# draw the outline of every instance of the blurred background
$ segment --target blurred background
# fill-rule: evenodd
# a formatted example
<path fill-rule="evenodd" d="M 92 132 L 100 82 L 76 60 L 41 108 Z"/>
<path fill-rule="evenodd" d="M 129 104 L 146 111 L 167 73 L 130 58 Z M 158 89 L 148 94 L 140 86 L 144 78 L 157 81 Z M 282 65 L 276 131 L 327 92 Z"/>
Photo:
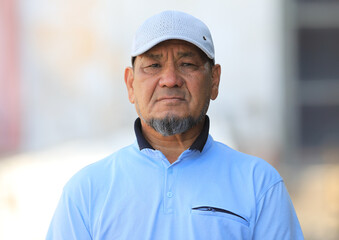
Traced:
<path fill-rule="evenodd" d="M 219 97 L 211 104 L 209 112 L 211 120 L 211 133 L 215 139 L 241 151 L 261 157 L 276 167 L 285 180 L 293 201 L 306 239 L 339 239 L 339 0 L 268 0 L 246 1 L 220 0 L 174 0 L 170 2 L 126 0 L 122 1 L 104 0 L 0 0 L 0 239 L 40 240 L 45 238 L 49 223 L 65 183 L 79 169 L 108 155 L 121 147 L 134 142 L 133 123 L 137 115 L 128 100 L 123 78 L 124 68 L 130 65 L 130 51 L 134 32 L 146 18 L 169 8 L 187 12 L 203 20 L 211 29 L 216 51 L 216 61 L 222 65 L 222 73 Z"/>

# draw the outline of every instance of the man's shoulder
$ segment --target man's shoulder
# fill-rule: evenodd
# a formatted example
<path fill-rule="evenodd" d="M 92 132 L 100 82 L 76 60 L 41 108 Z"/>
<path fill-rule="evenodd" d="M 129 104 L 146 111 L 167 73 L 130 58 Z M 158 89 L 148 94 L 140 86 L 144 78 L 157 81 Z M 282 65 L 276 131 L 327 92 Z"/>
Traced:
<path fill-rule="evenodd" d="M 261 158 L 257 157 L 253 155 L 242 152 L 238 150 L 223 143 L 212 139 L 213 144 L 211 144 L 211 150 L 217 155 L 219 155 L 225 157 L 230 160 L 234 160 L 238 163 L 240 163 L 244 162 L 247 164 L 251 163 L 254 164 L 260 164 L 268 166 L 270 166 L 270 164 Z"/>
<path fill-rule="evenodd" d="M 237 173 L 245 179 L 246 178 L 249 180 L 253 180 L 257 183 L 261 183 L 267 185 L 274 184 L 283 180 L 278 172 L 270 163 L 263 159 L 252 155 L 241 152 L 230 147 L 218 141 L 214 141 L 214 143 L 211 149 L 213 151 L 212 155 L 214 155 L 218 160 L 219 164 L 223 165 L 228 168 L 235 173 Z"/>
<path fill-rule="evenodd" d="M 65 186 L 65 189 L 72 189 L 80 187 L 86 187 L 89 185 L 101 185 L 101 183 L 107 183 L 114 173 L 115 164 L 119 164 L 123 162 L 127 162 L 126 159 L 131 155 L 135 154 L 135 148 L 134 144 L 121 148 L 106 157 L 102 159 L 92 163 L 84 167 L 74 174 L 69 180 Z"/>

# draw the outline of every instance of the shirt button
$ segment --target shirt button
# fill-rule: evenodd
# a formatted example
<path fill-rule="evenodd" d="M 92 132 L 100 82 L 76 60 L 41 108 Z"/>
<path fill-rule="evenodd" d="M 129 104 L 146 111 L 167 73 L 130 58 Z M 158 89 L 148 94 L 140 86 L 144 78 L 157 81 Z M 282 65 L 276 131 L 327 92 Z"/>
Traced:
<path fill-rule="evenodd" d="M 166 210 L 166 213 L 173 213 L 173 209 L 171 208 L 170 208 Z"/>
<path fill-rule="evenodd" d="M 168 192 L 167 195 L 167 197 L 171 198 L 172 196 L 173 198 L 173 193 L 172 192 Z"/>

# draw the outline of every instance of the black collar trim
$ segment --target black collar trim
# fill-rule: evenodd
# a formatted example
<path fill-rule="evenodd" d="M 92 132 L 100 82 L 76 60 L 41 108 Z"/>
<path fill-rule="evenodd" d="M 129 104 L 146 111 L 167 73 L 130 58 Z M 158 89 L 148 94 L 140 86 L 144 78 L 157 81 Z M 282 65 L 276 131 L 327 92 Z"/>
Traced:
<path fill-rule="evenodd" d="M 203 149 L 208 138 L 210 121 L 209 122 L 209 118 L 206 114 L 204 125 L 202 130 L 200 134 L 197 138 L 193 143 L 189 149 L 192 150 L 197 150 L 201 152 L 202 152 Z M 155 150 L 145 138 L 142 133 L 141 125 L 141 121 L 140 118 L 136 118 L 134 125 L 134 128 L 137 140 L 139 147 L 140 150 L 147 148 L 154 150 Z"/>
<path fill-rule="evenodd" d="M 140 118 L 137 118 L 135 121 L 134 125 L 134 129 L 136 136 L 140 151 L 141 150 L 145 148 L 149 148 L 150 149 L 155 150 L 145 138 L 142 133 L 141 126 L 141 122 Z"/>
<path fill-rule="evenodd" d="M 202 130 L 200 134 L 193 143 L 190 148 L 190 150 L 199 150 L 201 153 L 203 149 L 208 138 L 210 122 L 209 119 L 209 118 L 206 114 L 204 125 Z"/>

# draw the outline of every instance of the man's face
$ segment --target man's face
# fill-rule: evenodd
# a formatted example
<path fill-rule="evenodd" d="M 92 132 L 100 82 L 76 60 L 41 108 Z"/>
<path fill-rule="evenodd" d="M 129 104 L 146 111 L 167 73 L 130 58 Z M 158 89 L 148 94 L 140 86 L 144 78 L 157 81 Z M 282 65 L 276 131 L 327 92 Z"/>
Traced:
<path fill-rule="evenodd" d="M 180 119 L 189 117 L 198 118 L 204 110 L 207 111 L 209 100 L 217 98 L 220 73 L 220 66 L 218 65 L 211 67 L 203 53 L 195 46 L 187 42 L 179 40 L 171 40 L 160 43 L 145 53 L 136 57 L 134 67 L 134 69 L 128 67 L 125 72 L 125 80 L 128 90 L 129 98 L 130 102 L 135 104 L 136 109 L 141 119 L 147 121 L 151 119 L 162 119 L 166 117 L 172 117 Z"/>

